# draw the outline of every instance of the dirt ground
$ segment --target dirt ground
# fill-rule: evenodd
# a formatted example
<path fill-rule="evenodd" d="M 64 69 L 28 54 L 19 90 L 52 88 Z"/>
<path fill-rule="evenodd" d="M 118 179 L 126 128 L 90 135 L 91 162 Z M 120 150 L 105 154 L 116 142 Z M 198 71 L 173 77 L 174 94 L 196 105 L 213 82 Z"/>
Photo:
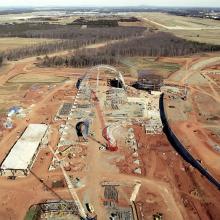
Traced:
<path fill-rule="evenodd" d="M 16 104 L 21 106 L 25 109 L 29 109 L 26 114 L 26 118 L 13 118 L 14 128 L 1 130 L 2 134 L 1 143 L 0 160 L 2 161 L 7 153 L 14 143 L 19 137 L 19 135 L 29 123 L 43 123 L 50 124 L 52 130 L 54 130 L 50 143 L 54 148 L 59 138 L 57 131 L 59 126 L 59 123 L 54 122 L 53 119 L 59 107 L 65 98 L 67 92 L 75 89 L 75 84 L 78 76 L 84 70 L 62 69 L 39 69 L 33 65 L 34 58 L 33 61 L 14 62 L 14 67 L 4 74 L 0 75 L 1 91 L 4 91 L 6 85 L 10 79 L 14 79 L 22 73 L 23 78 L 22 81 L 14 81 L 13 83 L 18 85 L 19 89 L 15 96 L 14 90 L 9 90 L 6 96 L 3 97 L 1 92 L 1 98 L 3 102 L 8 99 L 12 99 Z M 42 149 L 39 154 L 32 170 L 32 174 L 25 178 L 18 179 L 14 181 L 9 180 L 5 177 L 1 177 L 0 184 L 2 203 L 2 208 L 0 211 L 0 219 L 23 219 L 28 208 L 32 205 L 48 199 L 72 199 L 68 191 L 64 189 L 56 189 L 56 192 L 51 189 L 51 182 L 56 179 L 63 178 L 61 171 L 51 173 L 47 172 L 52 156 L 51 152 L 47 149 Z M 47 80 L 45 80 L 42 85 L 41 75 L 45 76 Z M 57 77 L 61 77 L 60 81 L 54 81 Z M 44 179 L 46 183 L 41 183 L 39 179 Z M 74 71 L 75 77 L 71 77 Z M 21 84 L 25 85 L 21 90 Z M 5 111 L 1 114 L 5 116 Z M 69 81 L 69 77 L 73 78 Z"/>
<path fill-rule="evenodd" d="M 137 126 L 135 128 L 135 134 L 140 136 L 140 142 L 142 147 L 139 150 L 143 162 L 143 166 L 145 170 L 144 176 L 149 177 L 158 181 L 159 180 L 168 184 L 172 190 L 173 195 L 177 204 L 178 204 L 184 219 L 216 219 L 219 214 L 218 208 L 219 206 L 218 198 L 220 194 L 218 190 L 208 183 L 206 179 L 202 178 L 198 172 L 182 159 L 170 145 L 164 134 L 158 135 L 146 135 L 141 127 Z M 149 212 L 144 215 L 148 215 L 151 212 L 162 212 L 158 207 L 157 201 L 148 201 L 146 196 L 145 199 L 145 203 L 137 202 L 137 206 L 143 205 L 142 206 L 143 213 L 145 211 L 144 206 L 149 207 Z M 170 217 L 165 215 L 170 214 L 163 211 L 165 219 L 170 219 Z M 151 193 L 149 189 L 145 189 L 146 193 Z M 159 200 L 160 204 L 163 202 Z M 142 219 L 148 219 L 147 217 Z M 153 198 L 154 192 L 152 196 Z"/>
<path fill-rule="evenodd" d="M 219 116 L 220 88 L 218 84 L 214 79 L 210 78 L 210 74 L 213 75 L 209 70 L 216 69 L 220 64 L 220 60 L 217 53 L 215 56 L 207 55 L 200 58 L 197 57 L 190 62 L 189 59 L 186 63 L 186 67 L 181 69 L 177 73 L 172 75 L 168 78 L 167 82 L 176 84 L 177 86 L 185 84 L 187 86 L 188 94 L 185 101 L 178 96 L 172 99 L 167 97 L 166 100 L 166 108 L 167 114 L 175 133 L 185 145 L 191 151 L 195 158 L 201 160 L 205 167 L 220 181 L 219 171 L 220 173 L 219 160 L 219 151 L 218 147 L 220 142 L 218 129 L 219 127 Z M 184 117 L 176 118 L 177 112 L 184 114 Z M 175 109 L 168 108 L 168 105 L 174 105 Z"/>
<path fill-rule="evenodd" d="M 136 167 L 131 150 L 121 140 L 118 152 L 101 151 L 100 147 L 106 143 L 102 135 L 103 121 L 99 116 L 103 114 L 98 104 L 93 100 L 91 104 L 94 115 L 94 121 L 91 129 L 94 133 L 94 137 L 89 139 L 84 148 L 86 156 L 86 165 L 84 169 L 67 171 L 68 174 L 81 179 L 85 186 L 75 189 L 83 205 L 87 202 L 92 204 L 99 219 L 105 219 L 107 211 L 103 204 L 103 181 L 120 183 L 121 187 L 119 191 L 119 205 L 128 207 L 133 188 L 137 181 L 142 183 L 134 203 L 140 219 L 152 219 L 152 215 L 158 212 L 163 213 L 164 219 L 218 219 L 219 214 L 219 192 L 177 154 L 167 140 L 164 134 L 152 135 L 146 135 L 142 127 L 137 125 L 133 126 L 135 136 L 138 141 L 138 157 L 142 173 L 137 175 L 133 172 Z M 77 94 L 75 86 L 78 77 L 84 75 L 85 69 L 51 68 L 39 68 L 34 65 L 35 59 L 26 59 L 12 63 L 11 68 L 4 70 L 4 74 L 0 74 L 0 101 L 7 103 L 1 114 L 2 119 L 11 105 L 19 105 L 27 110 L 25 118 L 13 117 L 14 129 L 1 129 L 0 150 L 0 162 L 4 159 L 9 150 L 29 123 L 45 123 L 50 125 L 49 146 L 56 150 L 60 138 L 59 127 L 65 122 L 61 120 L 56 121 L 54 118 L 63 102 L 75 101 L 71 98 Z M 2 203 L 0 210 L 0 219 L 7 220 L 12 219 L 19 220 L 24 218 L 26 212 L 31 205 L 50 199 L 72 199 L 66 186 L 62 188 L 52 188 L 52 181 L 64 179 L 60 169 L 48 171 L 53 155 L 48 147 L 41 149 L 32 168 L 32 172 L 26 177 L 10 180 L 5 177 L 0 177 L 0 196 Z M 201 120 L 193 111 L 198 112 L 197 107 L 202 113 L 205 106 L 202 99 L 198 99 L 198 95 L 205 94 L 213 97 L 212 103 L 219 101 L 219 92 L 213 82 L 206 79 L 206 87 L 189 82 L 190 98 L 186 100 L 192 102 L 193 110 L 187 116 L 186 120 L 174 120 L 172 125 L 178 135 L 182 137 L 192 149 L 192 153 L 201 158 L 206 167 L 219 178 L 219 156 L 210 146 L 210 140 L 219 144 L 219 139 L 208 130 L 205 126 L 219 126 Z M 171 74 L 167 81 L 172 84 L 183 84 L 192 74 L 199 74 L 200 68 L 204 72 L 204 68 L 208 65 L 216 65 L 219 59 L 208 55 L 204 58 L 197 57 L 176 59 L 168 58 L 161 58 L 161 61 L 183 64 L 188 63 L 187 75 L 185 66 L 176 72 Z M 123 128 L 118 133 L 118 138 L 123 137 Z M 201 147 L 202 151 L 197 149 L 198 142 Z M 101 86 L 107 85 L 104 80 Z M 126 81 L 133 80 L 129 76 Z M 212 92 L 206 91 L 207 86 Z M 42 82 L 41 75 L 45 81 Z"/>

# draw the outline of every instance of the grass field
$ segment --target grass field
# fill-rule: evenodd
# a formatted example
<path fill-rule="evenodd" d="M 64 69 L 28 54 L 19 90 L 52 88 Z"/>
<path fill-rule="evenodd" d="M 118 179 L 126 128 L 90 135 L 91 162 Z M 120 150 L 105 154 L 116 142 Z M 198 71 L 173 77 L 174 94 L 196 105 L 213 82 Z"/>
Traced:
<path fill-rule="evenodd" d="M 39 209 L 35 207 L 31 207 L 27 212 L 25 217 L 24 220 L 37 220 L 38 219 L 38 215 Z"/>
<path fill-rule="evenodd" d="M 158 62 L 155 58 L 147 57 L 129 57 L 121 60 L 121 62 L 124 66 L 123 72 L 128 72 L 132 74 L 132 76 L 137 76 L 137 73 L 142 70 L 146 70 L 153 73 L 154 74 L 159 75 L 164 78 L 166 78 L 172 73 L 178 70 L 179 70 L 180 66 L 179 64 L 173 63 L 167 63 L 159 61 Z"/>
<path fill-rule="evenodd" d="M 67 16 L 64 12 L 53 11 L 40 11 L 38 12 L 26 13 L 14 14 L 0 15 L 0 24 L 17 22 L 16 23 L 32 22 L 34 21 L 35 23 L 40 22 L 45 22 L 45 20 L 41 18 L 52 18 L 55 20 L 47 20 L 46 22 L 53 24 L 65 24 L 70 23 L 77 18 L 81 17 L 77 15 L 71 15 L 71 14 Z M 35 20 L 30 20 L 33 19 Z"/>
<path fill-rule="evenodd" d="M 164 13 L 158 13 L 150 12 L 148 13 L 142 13 L 138 15 L 142 17 L 142 18 L 146 18 L 150 20 L 151 21 L 156 22 L 164 26 L 164 28 L 170 28 L 174 27 L 173 28 L 177 27 L 185 29 L 190 28 L 206 28 L 204 29 L 213 28 L 219 28 L 220 30 L 220 22 L 216 20 L 208 19 L 197 18 L 178 16 L 172 15 Z"/>
<path fill-rule="evenodd" d="M 208 19 L 197 18 L 178 16 L 168 14 L 164 13 L 152 13 L 148 12 L 150 13 L 138 13 L 137 15 L 142 18 L 145 23 L 149 25 L 157 28 L 160 30 L 169 32 L 174 34 L 179 37 L 189 40 L 195 41 L 203 43 L 208 43 L 220 45 L 220 21 Z"/>
<path fill-rule="evenodd" d="M 12 69 L 14 65 L 11 63 L 5 63 L 7 64 L 3 64 L 0 68 L 0 76 L 6 74 L 7 74 L 8 71 Z"/>
<path fill-rule="evenodd" d="M 172 30 L 171 32 L 177 36 L 188 40 L 195 41 L 202 43 L 206 43 L 220 45 L 220 30 L 200 30 L 196 31 L 186 30 Z"/>
<path fill-rule="evenodd" d="M 8 81 L 4 85 L 0 87 L 0 114 L 6 114 L 7 111 L 11 106 L 16 105 L 20 105 L 21 99 L 26 93 L 28 89 L 30 89 L 34 84 L 36 88 L 52 85 L 58 84 L 63 82 L 68 78 L 64 77 L 55 76 L 51 75 L 52 76 L 37 74 L 33 74 L 30 73 L 26 74 L 20 74 L 16 76 Z"/>
<path fill-rule="evenodd" d="M 37 44 L 42 43 L 49 42 L 53 42 L 55 41 L 51 39 L 47 39 L 31 38 L 17 38 L 11 37 L 13 38 L 0 38 L 0 52 L 7 50 L 18 48 L 19 48 L 23 47 Z"/>
<path fill-rule="evenodd" d="M 7 83 L 5 85 L 0 87 L 0 114 L 6 114 L 6 113 L 11 106 L 18 105 L 20 104 L 20 100 L 16 97 L 16 95 L 20 95 L 21 97 L 25 94 L 25 90 L 21 89 L 19 84 Z"/>
<path fill-rule="evenodd" d="M 10 83 L 59 83 L 63 82 L 68 78 L 57 76 L 51 76 L 40 74 L 20 74 L 7 81 Z"/>

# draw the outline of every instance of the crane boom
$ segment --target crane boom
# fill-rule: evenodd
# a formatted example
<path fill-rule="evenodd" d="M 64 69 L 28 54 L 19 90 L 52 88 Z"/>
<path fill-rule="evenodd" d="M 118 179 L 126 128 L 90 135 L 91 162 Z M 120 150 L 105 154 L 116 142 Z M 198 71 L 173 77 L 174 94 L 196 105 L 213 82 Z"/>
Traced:
<path fill-rule="evenodd" d="M 71 181 L 71 180 L 65 170 L 63 166 L 62 161 L 61 162 L 58 156 L 57 156 L 51 146 L 49 146 L 50 149 L 54 156 L 57 160 L 58 161 L 63 174 L 66 182 L 67 184 L 68 189 L 78 209 L 79 213 L 80 216 L 84 219 L 88 218 L 87 217 L 87 216 L 84 209 L 76 192 Z"/>

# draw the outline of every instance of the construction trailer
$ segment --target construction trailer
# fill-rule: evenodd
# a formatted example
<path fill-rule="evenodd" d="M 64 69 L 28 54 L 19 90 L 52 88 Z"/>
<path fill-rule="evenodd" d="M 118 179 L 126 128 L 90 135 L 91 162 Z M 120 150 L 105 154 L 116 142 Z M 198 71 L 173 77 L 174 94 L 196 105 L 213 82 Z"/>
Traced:
<path fill-rule="evenodd" d="M 17 142 L 13 145 L 11 149 L 3 161 L 0 168 L 0 175 L 11 176 L 26 176 L 28 175 L 31 168 L 38 153 L 39 148 L 42 141 L 49 127 L 45 124 L 30 124 L 25 130 L 22 135 Z"/>

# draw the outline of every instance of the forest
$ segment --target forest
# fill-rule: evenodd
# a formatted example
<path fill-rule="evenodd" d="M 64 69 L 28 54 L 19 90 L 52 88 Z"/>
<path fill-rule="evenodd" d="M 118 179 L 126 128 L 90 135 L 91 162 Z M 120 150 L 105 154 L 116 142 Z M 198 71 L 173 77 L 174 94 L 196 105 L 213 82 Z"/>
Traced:
<path fill-rule="evenodd" d="M 68 66 L 79 67 L 90 66 L 98 64 L 110 64 L 112 65 L 120 63 L 120 58 L 126 56 L 152 56 L 156 57 L 163 56 L 180 56 L 189 55 L 202 52 L 220 51 L 220 46 L 189 41 L 175 36 L 173 34 L 165 32 L 157 32 L 145 27 L 99 27 L 82 29 L 71 25 L 62 25 L 46 24 L 22 23 L 24 24 L 6 25 L 0 25 L 0 37 L 12 37 L 35 38 L 40 38 L 55 39 L 54 42 L 43 43 L 5 51 L 0 54 L 1 57 L 8 60 L 16 60 L 33 56 L 47 55 L 51 53 L 68 50 L 71 55 L 65 56 L 46 57 L 41 61 L 40 65 L 45 66 Z M 107 43 L 103 46 L 98 48 L 86 48 L 89 45 L 103 42 Z"/>
<path fill-rule="evenodd" d="M 68 25 L 86 25 L 88 27 L 118 27 L 119 25 L 118 26 L 118 22 L 117 20 L 109 19 L 102 19 L 88 20 L 84 18 L 81 18 L 77 19 Z"/>
<path fill-rule="evenodd" d="M 143 36 L 112 43 L 100 48 L 86 48 L 80 49 L 75 51 L 73 55 L 69 56 L 64 56 L 46 57 L 41 61 L 40 65 L 45 66 L 58 66 L 62 65 L 76 67 L 85 67 L 100 64 L 111 64 L 111 65 L 120 63 L 121 57 L 144 56 L 151 56 L 155 57 L 164 56 L 180 56 L 189 55 L 201 52 L 207 52 L 218 51 L 220 50 L 220 46 L 212 45 L 201 43 L 189 41 L 179 38 L 169 33 L 161 32 L 150 32 Z"/>
<path fill-rule="evenodd" d="M 30 23 L 21 23 L 23 24 L 9 25 L 0 25 L 0 37 L 13 37 L 34 38 L 38 38 L 61 39 L 70 39 L 75 40 L 75 38 L 80 39 L 78 38 L 87 39 L 92 39 L 96 38 L 104 40 L 107 39 L 119 39 L 131 36 L 137 36 L 143 33 L 147 29 L 143 27 L 109 27 L 95 28 L 97 27 L 91 28 L 82 29 L 79 27 L 75 27 L 71 25 L 44 24 Z"/>
<path fill-rule="evenodd" d="M 4 56 L 0 55 L 0 67 L 3 63 L 3 57 Z"/>
<path fill-rule="evenodd" d="M 7 27 L 3 33 L 0 27 L 0 35 L 15 37 L 40 38 L 44 38 L 57 39 L 55 42 L 45 43 L 9 50 L 1 54 L 7 59 L 10 60 L 14 60 L 21 59 L 26 57 L 43 55 L 64 50 L 68 50 L 75 49 L 86 46 L 92 44 L 109 41 L 115 40 L 126 39 L 141 36 L 146 29 L 141 27 L 121 27 L 99 28 L 92 28 L 82 29 L 70 26 L 58 25 L 59 28 L 51 30 L 49 28 L 48 30 L 44 29 L 46 25 L 39 25 L 39 27 L 35 25 L 35 29 L 27 30 L 26 25 L 18 25 L 13 28 L 17 28 L 20 30 L 14 33 L 14 29 L 11 29 L 11 25 L 7 25 L 8 29 Z M 41 31 L 37 30 L 36 27 L 41 28 Z"/>

